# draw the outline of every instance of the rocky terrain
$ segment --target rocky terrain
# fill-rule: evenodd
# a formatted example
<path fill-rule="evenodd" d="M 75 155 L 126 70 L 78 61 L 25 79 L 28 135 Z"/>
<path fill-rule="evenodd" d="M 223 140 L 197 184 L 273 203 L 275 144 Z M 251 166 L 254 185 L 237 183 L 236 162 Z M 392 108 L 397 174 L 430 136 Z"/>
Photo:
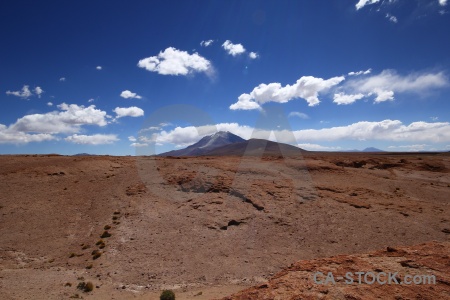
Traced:
<path fill-rule="evenodd" d="M 88 299 L 157 299 L 161 289 L 169 288 L 175 291 L 178 299 L 207 299 L 222 298 L 252 286 L 257 288 L 236 294 L 233 299 L 301 299 L 327 297 L 331 299 L 365 299 L 363 287 L 357 286 L 316 287 L 304 280 L 312 270 L 354 270 L 364 266 L 366 270 L 396 271 L 403 260 L 424 269 L 405 267 L 409 270 L 433 272 L 441 279 L 435 287 L 408 287 L 408 294 L 399 286 L 374 286 L 369 290 L 373 299 L 388 294 L 396 299 L 445 297 L 444 291 L 448 292 L 448 243 L 450 239 L 450 156 L 445 154 L 337 153 L 306 153 L 285 158 L 279 155 L 249 156 L 162 157 L 64 156 L 50 155 L 0 156 L 0 290 L 2 299 L 66 299 L 81 297 Z M 82 291 L 83 283 L 93 283 L 93 291 Z M 354 255 L 346 262 L 343 256 L 328 258 L 337 255 Z M 386 253 L 386 246 L 401 250 Z M 428 294 L 426 288 L 437 290 Z"/>

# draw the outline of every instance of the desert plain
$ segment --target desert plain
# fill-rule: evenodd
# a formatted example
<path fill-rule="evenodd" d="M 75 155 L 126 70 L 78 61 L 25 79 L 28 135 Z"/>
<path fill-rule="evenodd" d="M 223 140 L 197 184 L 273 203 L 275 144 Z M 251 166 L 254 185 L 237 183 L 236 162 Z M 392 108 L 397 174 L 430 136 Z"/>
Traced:
<path fill-rule="evenodd" d="M 286 157 L 276 155 L 252 156 L 147 157 L 31 155 L 0 155 L 0 299 L 158 299 L 162 289 L 172 289 L 179 299 L 450 299 L 450 153 L 335 153 L 305 152 L 301 155 Z M 408 274 L 434 274 L 437 280 L 433 285 L 344 285 L 341 281 L 336 285 L 321 286 L 313 282 L 312 275 L 316 270 L 342 272 L 346 271 L 399 272 L 399 277 Z M 93 282 L 93 291 L 85 292 L 76 287 L 82 282 Z"/>

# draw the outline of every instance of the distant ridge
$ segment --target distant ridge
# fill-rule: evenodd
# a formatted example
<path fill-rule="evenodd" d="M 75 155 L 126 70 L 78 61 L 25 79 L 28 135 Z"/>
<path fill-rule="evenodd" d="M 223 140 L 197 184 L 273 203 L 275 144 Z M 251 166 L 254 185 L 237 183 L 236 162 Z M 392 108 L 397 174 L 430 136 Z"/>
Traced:
<path fill-rule="evenodd" d="M 76 154 L 72 155 L 73 156 L 96 156 L 96 154 L 81 153 Z"/>
<path fill-rule="evenodd" d="M 368 147 L 362 150 L 355 149 L 349 150 L 345 150 L 341 152 L 386 152 L 386 151 L 373 147 Z"/>
<path fill-rule="evenodd" d="M 362 152 L 384 152 L 386 151 L 373 147 L 370 147 L 363 149 Z"/>

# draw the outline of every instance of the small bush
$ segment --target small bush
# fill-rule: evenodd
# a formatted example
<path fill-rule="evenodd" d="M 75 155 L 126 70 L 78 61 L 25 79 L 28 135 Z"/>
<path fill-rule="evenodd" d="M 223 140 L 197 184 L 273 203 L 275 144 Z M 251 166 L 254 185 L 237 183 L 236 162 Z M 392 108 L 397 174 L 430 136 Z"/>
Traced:
<path fill-rule="evenodd" d="M 93 265 L 94 264 L 88 264 L 90 265 L 86 266 L 86 269 L 92 269 Z"/>
<path fill-rule="evenodd" d="M 101 252 L 98 252 L 94 254 L 93 257 L 94 260 L 98 259 L 102 254 Z"/>
<path fill-rule="evenodd" d="M 160 300 L 175 300 L 175 295 L 173 291 L 169 290 L 165 290 L 161 293 L 160 298 Z"/>
<path fill-rule="evenodd" d="M 83 291 L 87 293 L 87 292 L 91 292 L 94 288 L 94 286 L 92 282 L 80 282 L 77 287 L 78 289 Z"/>
<path fill-rule="evenodd" d="M 108 230 L 112 228 L 111 227 L 110 225 L 105 225 L 104 228 L 104 230 Z"/>
<path fill-rule="evenodd" d="M 112 236 L 111 235 L 108 231 L 105 230 L 101 236 L 99 237 L 103 238 L 107 238 Z"/>
<path fill-rule="evenodd" d="M 97 245 L 97 246 L 101 244 L 104 244 L 104 242 L 101 238 L 95 245 Z"/>

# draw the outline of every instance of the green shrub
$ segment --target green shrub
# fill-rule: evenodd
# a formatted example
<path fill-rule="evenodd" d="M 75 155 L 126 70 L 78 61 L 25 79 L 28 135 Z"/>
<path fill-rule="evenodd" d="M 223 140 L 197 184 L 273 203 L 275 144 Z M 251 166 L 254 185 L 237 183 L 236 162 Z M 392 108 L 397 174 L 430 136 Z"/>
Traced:
<path fill-rule="evenodd" d="M 160 300 L 175 300 L 175 295 L 173 291 L 169 290 L 165 290 L 161 293 L 160 298 Z"/>

